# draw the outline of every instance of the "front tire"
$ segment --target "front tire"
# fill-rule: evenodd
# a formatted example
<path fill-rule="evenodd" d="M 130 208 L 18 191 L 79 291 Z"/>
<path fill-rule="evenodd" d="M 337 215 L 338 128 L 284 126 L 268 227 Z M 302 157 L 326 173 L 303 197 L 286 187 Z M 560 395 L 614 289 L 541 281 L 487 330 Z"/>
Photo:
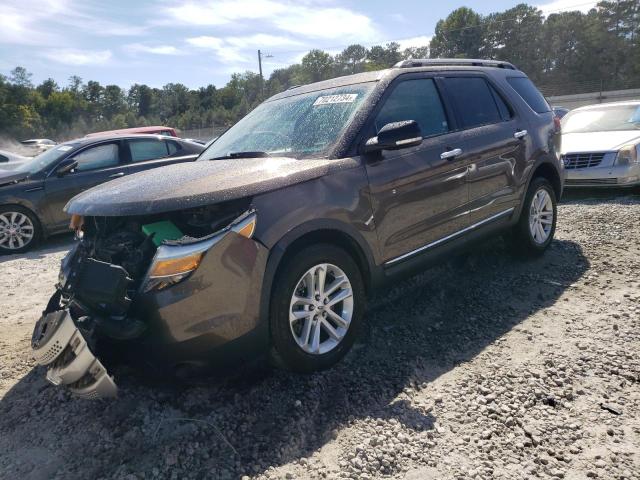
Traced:
<path fill-rule="evenodd" d="M 272 346 L 272 357 L 277 365 L 292 371 L 309 372 L 321 370 L 331 367 L 349 351 L 356 337 L 361 324 L 365 305 L 365 292 L 361 272 L 353 258 L 345 250 L 329 244 L 319 244 L 304 248 L 285 260 L 276 280 L 272 297 L 270 322 Z"/>
<path fill-rule="evenodd" d="M 36 216 L 29 210 L 19 206 L 2 206 L 0 209 L 0 254 L 13 254 L 26 252 L 36 245 L 41 237 L 41 230 L 39 222 Z"/>
<path fill-rule="evenodd" d="M 536 177 L 532 181 L 527 191 L 518 223 L 514 228 L 513 240 L 516 251 L 522 254 L 532 256 L 540 255 L 548 248 L 552 241 L 555 233 L 557 217 L 557 202 L 554 189 L 548 180 L 542 177 Z"/>

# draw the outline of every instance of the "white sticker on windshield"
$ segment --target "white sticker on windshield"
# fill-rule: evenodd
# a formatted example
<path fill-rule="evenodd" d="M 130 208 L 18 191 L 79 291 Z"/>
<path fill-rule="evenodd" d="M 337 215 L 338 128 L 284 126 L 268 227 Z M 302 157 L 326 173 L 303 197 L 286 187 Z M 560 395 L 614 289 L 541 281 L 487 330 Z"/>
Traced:
<path fill-rule="evenodd" d="M 319 96 L 313 104 L 313 106 L 332 104 L 343 103 L 353 103 L 359 94 L 341 94 L 337 95 Z"/>
<path fill-rule="evenodd" d="M 65 145 L 57 148 L 58 151 L 65 152 L 70 150 L 74 147 L 71 146 Z"/>

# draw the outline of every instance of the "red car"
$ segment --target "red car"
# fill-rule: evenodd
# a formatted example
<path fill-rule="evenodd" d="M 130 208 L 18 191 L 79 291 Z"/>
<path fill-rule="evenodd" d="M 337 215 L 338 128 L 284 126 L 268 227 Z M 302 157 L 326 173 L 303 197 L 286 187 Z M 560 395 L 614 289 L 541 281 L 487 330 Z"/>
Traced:
<path fill-rule="evenodd" d="M 157 134 L 166 136 L 179 137 L 175 129 L 171 127 L 161 126 L 147 126 L 145 127 L 137 127 L 90 133 L 84 136 L 86 137 L 90 137 L 106 135 L 119 135 L 142 134 Z"/>

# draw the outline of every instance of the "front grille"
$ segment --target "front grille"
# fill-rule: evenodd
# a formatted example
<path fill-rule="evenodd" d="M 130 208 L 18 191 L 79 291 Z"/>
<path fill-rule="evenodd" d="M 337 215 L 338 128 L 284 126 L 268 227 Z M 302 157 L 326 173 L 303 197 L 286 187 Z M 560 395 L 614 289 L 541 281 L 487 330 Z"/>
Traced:
<path fill-rule="evenodd" d="M 603 179 L 565 179 L 565 185 L 570 186 L 586 186 L 609 185 L 617 185 L 617 178 L 607 178 Z"/>
<path fill-rule="evenodd" d="M 570 154 L 567 154 L 563 156 L 564 167 L 567 169 L 577 169 L 595 167 L 600 164 L 604 157 L 605 153 L 574 153 Z"/>

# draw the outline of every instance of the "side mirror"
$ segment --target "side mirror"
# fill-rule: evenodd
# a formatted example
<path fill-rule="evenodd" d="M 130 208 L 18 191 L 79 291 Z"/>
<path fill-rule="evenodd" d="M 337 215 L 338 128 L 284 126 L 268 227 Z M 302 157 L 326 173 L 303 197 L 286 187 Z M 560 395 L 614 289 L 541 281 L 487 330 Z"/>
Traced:
<path fill-rule="evenodd" d="M 382 127 L 376 136 L 369 139 L 365 145 L 365 152 L 371 152 L 385 150 L 395 150 L 404 148 L 417 146 L 422 143 L 422 134 L 418 123 L 413 119 L 404 121 L 389 123 Z"/>
<path fill-rule="evenodd" d="M 58 177 L 62 177 L 71 172 L 78 166 L 78 162 L 74 160 L 70 159 L 66 159 L 57 166 L 56 170 L 56 174 Z"/>

